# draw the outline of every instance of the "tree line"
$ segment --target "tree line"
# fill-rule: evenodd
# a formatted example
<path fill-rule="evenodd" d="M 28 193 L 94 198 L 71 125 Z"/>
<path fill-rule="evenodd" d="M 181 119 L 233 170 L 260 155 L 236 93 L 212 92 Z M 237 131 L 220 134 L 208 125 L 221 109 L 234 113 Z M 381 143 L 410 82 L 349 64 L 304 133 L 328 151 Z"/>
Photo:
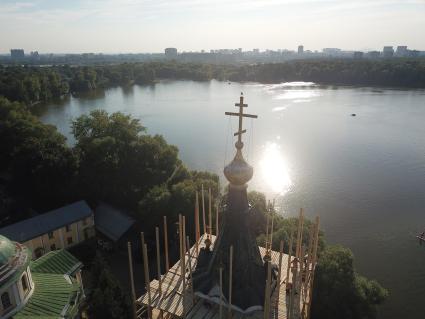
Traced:
<path fill-rule="evenodd" d="M 276 83 L 294 81 L 305 81 L 331 85 L 353 85 L 416 88 L 425 88 L 425 59 L 369 60 L 333 60 L 301 60 L 276 63 L 235 66 L 169 62 L 131 63 L 89 66 L 73 66 L 67 65 L 36 67 L 32 66 L 0 66 L 0 94 L 12 101 L 18 101 L 30 105 L 40 102 L 46 102 L 68 94 L 74 94 L 117 86 L 142 85 L 151 84 L 160 79 L 171 79 L 203 81 L 211 80 L 250 81 L 265 83 Z"/>
<path fill-rule="evenodd" d="M 135 84 L 152 84 L 158 79 L 183 79 L 201 81 L 217 78 L 221 78 L 220 73 L 221 68 L 214 68 L 210 65 L 166 63 L 156 62 L 158 63 L 126 63 L 114 65 L 94 66 L 72 66 L 68 65 L 39 67 L 31 66 L 0 66 L 0 94 L 12 101 L 16 101 L 31 105 L 56 99 L 68 94 L 75 94 L 118 86 L 127 86 Z"/>
<path fill-rule="evenodd" d="M 425 59 L 415 59 L 363 60 L 349 60 L 345 59 L 337 60 L 299 60 L 286 63 L 272 64 L 263 64 L 243 66 L 234 70 L 228 78 L 234 81 L 254 81 L 264 83 L 276 83 L 294 81 L 305 81 L 331 85 L 350 85 L 371 86 L 394 87 L 417 88 L 425 88 Z"/>

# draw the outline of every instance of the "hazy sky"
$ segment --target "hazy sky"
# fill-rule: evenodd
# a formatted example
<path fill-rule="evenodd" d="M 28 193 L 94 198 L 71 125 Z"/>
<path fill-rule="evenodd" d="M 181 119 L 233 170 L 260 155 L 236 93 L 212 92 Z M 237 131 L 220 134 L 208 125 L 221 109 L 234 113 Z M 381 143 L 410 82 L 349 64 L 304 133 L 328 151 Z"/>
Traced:
<path fill-rule="evenodd" d="M 298 44 L 303 44 L 306 49 L 319 50 L 325 47 L 337 47 L 345 49 L 380 49 L 385 45 L 407 45 L 411 48 L 425 50 L 425 0 L 287 0 L 91 0 L 0 0 L 0 53 L 8 52 L 10 48 L 22 48 L 27 51 L 36 50 L 40 52 L 162 52 L 165 47 L 176 47 L 181 51 L 227 48 L 259 49 L 295 49 Z"/>

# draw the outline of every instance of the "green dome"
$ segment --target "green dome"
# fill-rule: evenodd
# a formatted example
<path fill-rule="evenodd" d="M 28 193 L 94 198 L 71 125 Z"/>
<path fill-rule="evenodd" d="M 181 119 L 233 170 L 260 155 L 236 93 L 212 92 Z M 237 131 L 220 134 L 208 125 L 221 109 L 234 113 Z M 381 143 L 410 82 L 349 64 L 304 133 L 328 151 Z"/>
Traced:
<path fill-rule="evenodd" d="M 7 238 L 1 235 L 0 236 L 0 267 L 6 265 L 9 261 L 15 254 L 15 245 Z"/>

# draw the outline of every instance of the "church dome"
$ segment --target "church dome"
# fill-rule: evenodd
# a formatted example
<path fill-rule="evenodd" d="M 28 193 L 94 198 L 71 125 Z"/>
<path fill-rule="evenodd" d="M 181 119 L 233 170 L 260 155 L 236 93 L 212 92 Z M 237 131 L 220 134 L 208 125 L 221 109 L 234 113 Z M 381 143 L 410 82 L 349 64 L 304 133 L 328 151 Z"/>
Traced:
<path fill-rule="evenodd" d="M 21 273 L 26 269 L 30 262 L 30 258 L 28 249 L 23 245 L 12 241 L 5 237 L 0 234 L 0 288 L 14 278 L 16 274 Z"/>
<path fill-rule="evenodd" d="M 224 172 L 225 177 L 229 181 L 231 185 L 236 186 L 243 186 L 252 178 L 253 174 L 253 168 L 243 159 L 242 153 L 240 149 L 238 149 L 235 157 L 231 163 L 225 167 Z"/>
<path fill-rule="evenodd" d="M 1 267 L 9 263 L 10 260 L 15 256 L 16 252 L 16 247 L 14 243 L 13 243 L 7 238 L 1 235 L 0 236 L 0 267 Z"/>

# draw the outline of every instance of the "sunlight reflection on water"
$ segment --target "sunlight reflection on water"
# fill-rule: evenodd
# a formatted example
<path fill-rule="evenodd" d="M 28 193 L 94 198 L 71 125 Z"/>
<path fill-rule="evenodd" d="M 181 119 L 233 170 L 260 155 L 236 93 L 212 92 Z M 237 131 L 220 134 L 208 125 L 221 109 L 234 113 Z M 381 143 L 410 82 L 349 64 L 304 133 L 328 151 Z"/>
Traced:
<path fill-rule="evenodd" d="M 317 90 L 313 90 L 305 89 L 298 90 L 290 89 L 292 90 L 287 90 L 280 94 L 275 95 L 272 99 L 283 100 L 294 100 L 309 99 L 320 96 L 320 94 Z"/>
<path fill-rule="evenodd" d="M 268 85 L 268 88 L 272 90 L 274 90 L 282 88 L 287 88 L 298 87 L 296 88 L 303 87 L 309 87 L 318 86 L 313 82 L 304 82 L 300 81 L 298 82 L 285 82 L 277 84 L 272 84 Z"/>
<path fill-rule="evenodd" d="M 264 182 L 266 184 L 270 187 L 271 191 L 278 195 L 282 195 L 289 191 L 292 184 L 289 173 L 289 167 L 287 162 L 281 154 L 280 147 L 277 143 L 273 142 L 268 142 L 263 148 L 262 157 L 259 163 L 261 178 Z"/>
<path fill-rule="evenodd" d="M 272 110 L 272 112 L 276 112 L 286 110 L 287 108 L 287 106 L 282 106 L 278 107 L 274 107 Z"/>

